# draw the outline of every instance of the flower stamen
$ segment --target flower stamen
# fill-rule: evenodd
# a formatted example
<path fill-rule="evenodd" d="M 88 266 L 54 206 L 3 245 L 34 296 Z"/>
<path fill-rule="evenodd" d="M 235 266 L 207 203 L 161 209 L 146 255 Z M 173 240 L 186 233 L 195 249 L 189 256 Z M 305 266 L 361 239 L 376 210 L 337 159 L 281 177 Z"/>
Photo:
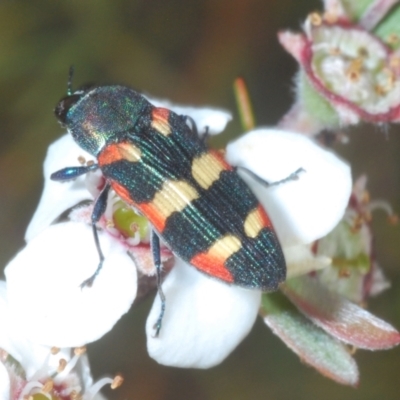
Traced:
<path fill-rule="evenodd" d="M 59 365 L 57 369 L 57 372 L 60 373 L 64 371 L 67 365 L 67 361 L 63 358 L 59 360 Z"/>
<path fill-rule="evenodd" d="M 123 376 L 120 374 L 119 374 L 115 376 L 112 384 L 111 385 L 111 389 L 113 389 L 113 390 L 121 386 L 124 380 Z"/>
<path fill-rule="evenodd" d="M 54 388 L 54 384 L 53 380 L 49 380 L 43 385 L 42 390 L 42 391 L 45 395 L 46 394 L 50 393 L 53 389 Z"/>
<path fill-rule="evenodd" d="M 400 38 L 396 33 L 392 33 L 388 35 L 387 39 L 387 43 L 391 45 L 395 45 L 399 42 Z"/>
<path fill-rule="evenodd" d="M 328 11 L 326 11 L 323 16 L 323 20 L 327 22 L 329 24 L 335 24 L 338 20 L 338 15 L 335 13 Z"/>
<path fill-rule="evenodd" d="M 4 363 L 7 359 L 9 354 L 8 353 L 8 352 L 3 349 L 0 348 L 0 362 Z"/>
<path fill-rule="evenodd" d="M 19 400 L 26 400 L 32 398 L 31 392 L 33 391 L 37 392 L 37 390 L 41 390 L 43 386 L 43 384 L 38 381 L 29 381 L 25 386 L 21 392 L 20 397 L 19 395 Z"/>
<path fill-rule="evenodd" d="M 398 223 L 398 215 L 394 212 L 392 207 L 387 201 L 381 200 L 374 200 L 369 203 L 368 208 L 369 211 L 372 212 L 378 209 L 383 210 L 388 216 L 389 223 L 394 224 L 394 225 Z"/>
<path fill-rule="evenodd" d="M 318 12 L 314 12 L 309 15 L 309 20 L 313 26 L 320 26 L 322 24 L 323 20 L 322 16 Z"/>
<path fill-rule="evenodd" d="M 337 56 L 341 55 L 341 52 L 339 47 L 336 46 L 329 49 L 329 54 L 333 56 Z"/>
<path fill-rule="evenodd" d="M 85 400 L 89 400 L 93 399 L 96 395 L 104 386 L 109 385 L 110 385 L 111 389 L 115 389 L 122 385 L 123 381 L 123 379 L 122 375 L 118 374 L 113 378 L 109 377 L 105 377 L 94 383 L 85 393 Z"/>
<path fill-rule="evenodd" d="M 359 81 L 361 75 L 363 64 L 363 57 L 359 57 L 351 61 L 351 62 L 345 73 L 346 77 L 353 83 Z"/>
<path fill-rule="evenodd" d="M 83 398 L 83 396 L 79 393 L 77 391 L 73 390 L 70 394 L 70 396 L 71 400 L 82 400 Z"/>
<path fill-rule="evenodd" d="M 74 348 L 74 354 L 78 356 L 85 354 L 87 350 L 86 346 L 80 346 L 82 347 L 78 347 Z"/>
<path fill-rule="evenodd" d="M 83 347 L 78 347 L 74 349 L 74 355 L 69 362 L 65 365 L 61 371 L 57 370 L 58 374 L 58 378 L 63 377 L 71 373 L 72 370 L 76 365 L 81 355 L 85 354 L 86 350 L 86 346 L 81 346 Z"/>
<path fill-rule="evenodd" d="M 390 68 L 396 69 L 400 67 L 400 57 L 396 56 L 394 56 L 390 58 L 390 60 L 389 64 Z"/>

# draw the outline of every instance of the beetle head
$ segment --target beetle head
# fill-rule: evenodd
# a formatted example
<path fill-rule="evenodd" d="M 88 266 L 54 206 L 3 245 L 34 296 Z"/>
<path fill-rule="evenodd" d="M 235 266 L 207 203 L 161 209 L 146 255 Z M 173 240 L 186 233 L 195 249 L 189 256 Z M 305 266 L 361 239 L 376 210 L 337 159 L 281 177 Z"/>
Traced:
<path fill-rule="evenodd" d="M 112 86 L 85 86 L 74 92 L 69 94 L 58 103 L 55 109 L 55 114 L 60 123 L 67 128 L 72 135 L 77 144 L 92 155 L 97 156 L 106 145 L 124 139 L 125 135 L 132 131 L 137 122 L 142 116 L 144 111 L 152 107 L 150 103 L 142 96 L 137 92 L 125 86 L 114 85 Z"/>
<path fill-rule="evenodd" d="M 83 97 L 92 89 L 96 86 L 90 84 L 80 87 L 79 89 L 72 93 L 69 92 L 68 95 L 61 99 L 57 105 L 54 111 L 56 117 L 61 124 L 68 127 L 67 118 L 68 113 L 71 108 Z"/>

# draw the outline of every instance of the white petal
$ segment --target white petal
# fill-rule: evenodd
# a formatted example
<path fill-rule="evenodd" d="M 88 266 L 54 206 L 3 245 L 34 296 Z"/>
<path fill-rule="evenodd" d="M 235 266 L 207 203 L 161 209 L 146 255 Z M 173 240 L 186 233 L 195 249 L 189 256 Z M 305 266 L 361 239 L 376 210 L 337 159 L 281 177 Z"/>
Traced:
<path fill-rule="evenodd" d="M 10 378 L 8 373 L 4 365 L 0 362 L 0 400 L 10 400 L 11 396 L 10 395 Z"/>
<path fill-rule="evenodd" d="M 6 283 L 0 280 L 0 319 L 2 323 L 2 327 L 0 331 L 0 348 L 5 350 L 20 363 L 24 370 L 27 377 L 31 376 L 41 368 L 50 355 L 50 347 L 37 344 L 29 340 L 26 336 L 27 327 L 21 328 L 17 326 L 17 322 L 21 317 L 11 312 L 8 305 Z M 57 368 L 59 364 L 58 362 L 60 358 L 68 358 L 66 353 L 60 352 L 58 356 L 54 356 L 49 360 L 48 365 Z"/>
<path fill-rule="evenodd" d="M 298 180 L 286 182 L 276 186 L 266 187 L 257 182 L 246 173 L 239 170 L 240 175 L 247 182 L 268 212 L 283 246 L 289 246 L 304 243 L 309 243 L 325 235 L 332 230 L 342 217 L 348 202 L 352 187 L 350 166 L 331 152 L 324 149 L 308 138 L 299 134 L 273 129 L 261 129 L 250 132 L 227 146 L 226 159 L 231 165 L 245 167 L 268 182 L 275 182 L 284 179 L 301 167 L 306 171 L 301 173 Z"/>
<path fill-rule="evenodd" d="M 162 107 L 170 109 L 179 115 L 183 115 L 191 117 L 195 121 L 199 135 L 203 135 L 207 127 L 209 135 L 215 135 L 221 133 L 225 128 L 228 122 L 232 121 L 232 115 L 226 110 L 202 107 L 196 107 L 184 106 L 173 104 L 166 100 L 161 100 L 150 98 L 145 96 L 155 107 Z"/>
<path fill-rule="evenodd" d="M 85 176 L 78 177 L 76 180 L 61 183 L 50 180 L 50 175 L 54 172 L 66 167 L 73 166 L 79 166 L 78 157 L 83 156 L 87 161 L 94 158 L 83 150 L 75 143 L 70 134 L 67 134 L 60 138 L 49 147 L 44 164 L 44 176 L 45 180 L 43 193 L 38 206 L 32 219 L 27 229 L 25 237 L 26 241 L 30 240 L 45 229 L 57 219 L 63 212 L 83 201 L 93 199 L 85 186 Z"/>
<path fill-rule="evenodd" d="M 6 284 L 4 281 L 0 281 L 0 318 L 1 322 L 0 337 L 0 348 L 5 350 L 12 355 L 14 348 L 11 338 L 10 329 L 10 318 L 7 301 L 6 292 Z"/>
<path fill-rule="evenodd" d="M 284 247 L 283 250 L 287 267 L 287 279 L 325 268 L 331 265 L 332 261 L 329 257 L 323 256 L 315 256 L 311 250 L 311 246 L 305 245 L 298 245 L 296 246 Z"/>
<path fill-rule="evenodd" d="M 163 288 L 166 298 L 166 310 L 161 331 L 158 337 L 154 337 L 154 325 L 159 315 L 161 304 L 159 296 L 156 297 L 146 324 L 147 342 L 148 351 L 151 357 L 161 364 L 172 366 L 202 368 L 208 368 L 223 361 L 249 332 L 256 318 L 260 304 L 261 292 L 248 290 L 226 284 L 204 275 L 182 261 L 177 259 L 176 264 L 164 283 Z"/>
<path fill-rule="evenodd" d="M 10 262 L 5 271 L 7 280 L 9 304 L 12 312 L 20 316 L 19 325 L 31 339 L 46 345 L 62 347 L 75 347 L 96 340 L 109 331 L 121 316 L 127 312 L 136 295 L 137 283 L 136 268 L 123 247 L 103 233 L 99 233 L 101 245 L 105 258 L 104 265 L 92 287 L 80 288 L 80 284 L 94 273 L 99 261 L 90 226 L 78 223 L 69 222 L 51 226 L 29 242 L 27 246 Z"/>

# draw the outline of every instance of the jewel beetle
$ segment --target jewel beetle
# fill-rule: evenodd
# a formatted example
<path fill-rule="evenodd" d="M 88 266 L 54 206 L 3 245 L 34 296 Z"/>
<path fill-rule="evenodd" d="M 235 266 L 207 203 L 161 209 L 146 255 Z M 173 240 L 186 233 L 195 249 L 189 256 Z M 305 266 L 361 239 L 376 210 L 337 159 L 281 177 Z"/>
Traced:
<path fill-rule="evenodd" d="M 55 109 L 56 118 L 69 132 L 78 145 L 96 158 L 97 162 L 90 165 L 67 167 L 51 174 L 51 179 L 57 181 L 69 180 L 100 168 L 106 182 L 104 188 L 94 203 L 91 219 L 95 244 L 101 261 L 94 275 L 85 281 L 82 286 L 91 285 L 102 266 L 104 258 L 99 242 L 96 224 L 105 211 L 108 193 L 111 188 L 124 201 L 149 220 L 153 229 L 151 241 L 154 261 L 157 273 L 158 290 L 162 304 L 160 315 L 155 324 L 156 336 L 159 334 L 165 309 L 165 298 L 161 286 L 160 237 L 167 244 L 174 254 L 202 272 L 227 283 L 265 291 L 275 291 L 286 276 L 286 266 L 282 250 L 268 215 L 235 168 L 229 165 L 218 151 L 208 148 L 204 140 L 198 136 L 195 126 L 189 126 L 187 116 L 178 115 L 169 109 L 153 106 L 144 96 L 129 87 L 116 85 L 84 87 L 72 92 L 70 74 L 67 96 L 60 100 Z"/>

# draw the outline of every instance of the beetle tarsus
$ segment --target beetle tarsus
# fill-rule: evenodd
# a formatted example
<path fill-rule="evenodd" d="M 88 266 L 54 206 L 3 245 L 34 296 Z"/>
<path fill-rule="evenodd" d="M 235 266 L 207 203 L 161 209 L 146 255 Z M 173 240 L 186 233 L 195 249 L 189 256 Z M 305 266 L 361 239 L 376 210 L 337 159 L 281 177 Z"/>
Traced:
<path fill-rule="evenodd" d="M 265 180 L 252 171 L 245 167 L 240 166 L 236 168 L 242 170 L 245 172 L 253 178 L 259 183 L 266 187 L 276 186 L 282 184 L 287 183 L 290 181 L 294 181 L 299 179 L 299 174 L 306 171 L 305 169 L 301 167 L 296 170 L 286 177 L 280 180 L 272 182 L 269 182 Z"/>
<path fill-rule="evenodd" d="M 82 289 L 86 287 L 92 287 L 93 284 L 102 267 L 104 259 L 104 257 L 102 258 L 95 272 L 92 276 L 85 280 L 80 284 L 80 288 Z"/>
<path fill-rule="evenodd" d="M 158 337 L 161 330 L 162 325 L 162 321 L 164 316 L 166 305 L 166 299 L 161 286 L 162 282 L 161 269 L 162 269 L 161 258 L 160 244 L 160 240 L 156 233 L 152 230 L 152 250 L 154 263 L 156 268 L 157 284 L 157 288 L 158 292 L 161 302 L 161 308 L 159 316 L 154 326 L 155 331 L 155 337 Z"/>
<path fill-rule="evenodd" d="M 100 261 L 96 270 L 94 274 L 90 277 L 81 283 L 80 288 L 91 287 L 93 284 L 95 279 L 99 273 L 102 268 L 103 264 L 105 258 L 101 249 L 97 228 L 96 224 L 104 213 L 107 205 L 107 201 L 108 195 L 110 189 L 110 185 L 106 184 L 102 191 L 96 200 L 94 204 L 93 210 L 91 218 L 92 224 L 92 228 L 95 244 L 99 257 Z"/>

